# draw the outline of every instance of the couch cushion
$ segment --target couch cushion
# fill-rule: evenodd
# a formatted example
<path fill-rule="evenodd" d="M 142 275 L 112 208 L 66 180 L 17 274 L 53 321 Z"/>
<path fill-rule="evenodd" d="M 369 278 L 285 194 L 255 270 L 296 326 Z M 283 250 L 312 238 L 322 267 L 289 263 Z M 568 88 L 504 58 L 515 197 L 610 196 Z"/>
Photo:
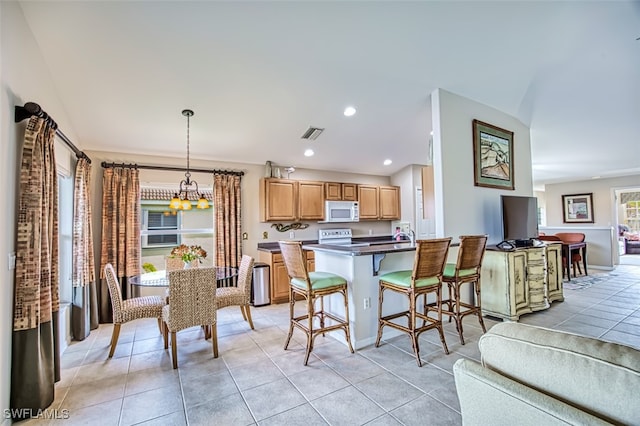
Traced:
<path fill-rule="evenodd" d="M 606 420 L 617 423 L 634 424 L 640 419 L 640 406 L 637 395 L 640 388 L 640 351 L 629 347 L 596 339 L 518 323 L 499 323 L 479 339 L 482 363 L 487 367 L 520 382 Z"/>

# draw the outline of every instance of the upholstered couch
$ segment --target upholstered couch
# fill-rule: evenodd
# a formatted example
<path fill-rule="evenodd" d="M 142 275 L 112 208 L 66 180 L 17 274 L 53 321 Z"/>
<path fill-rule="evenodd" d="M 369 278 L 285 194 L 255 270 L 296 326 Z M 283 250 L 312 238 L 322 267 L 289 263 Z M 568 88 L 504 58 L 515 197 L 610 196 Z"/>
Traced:
<path fill-rule="evenodd" d="M 636 234 L 627 234 L 624 236 L 625 242 L 625 254 L 640 254 L 640 235 Z"/>
<path fill-rule="evenodd" d="M 464 425 L 550 425 L 561 424 L 590 425 L 613 424 L 640 425 L 640 352 L 630 347 L 572 334 L 516 323 L 499 323 L 479 339 L 482 364 L 468 359 L 459 359 L 454 365 L 454 375 Z"/>

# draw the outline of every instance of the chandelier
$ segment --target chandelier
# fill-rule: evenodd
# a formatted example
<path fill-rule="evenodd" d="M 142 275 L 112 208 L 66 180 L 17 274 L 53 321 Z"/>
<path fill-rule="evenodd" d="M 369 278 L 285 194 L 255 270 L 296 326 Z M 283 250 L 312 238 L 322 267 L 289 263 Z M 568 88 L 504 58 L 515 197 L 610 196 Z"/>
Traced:
<path fill-rule="evenodd" d="M 185 175 L 185 179 L 181 180 L 179 187 L 179 191 L 175 193 L 169 204 L 170 208 L 178 210 L 192 210 L 192 205 L 189 197 L 190 193 L 194 193 L 199 198 L 196 206 L 199 209 L 205 209 L 209 208 L 209 202 L 199 191 L 197 182 L 195 180 L 191 180 L 189 157 L 190 151 L 189 152 L 190 144 L 189 135 L 190 125 L 190 117 L 194 115 L 194 111 L 186 109 L 181 112 L 183 116 L 187 117 L 187 163 Z"/>

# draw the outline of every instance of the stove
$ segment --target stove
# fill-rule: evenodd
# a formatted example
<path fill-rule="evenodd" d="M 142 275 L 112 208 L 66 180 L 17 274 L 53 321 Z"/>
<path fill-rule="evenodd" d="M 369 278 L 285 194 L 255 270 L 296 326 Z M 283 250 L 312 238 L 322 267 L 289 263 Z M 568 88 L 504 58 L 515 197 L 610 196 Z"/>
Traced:
<path fill-rule="evenodd" d="M 322 229 L 318 231 L 318 243 L 321 244 L 344 245 L 351 245 L 352 241 L 352 230 L 348 228 L 342 228 L 338 229 Z"/>

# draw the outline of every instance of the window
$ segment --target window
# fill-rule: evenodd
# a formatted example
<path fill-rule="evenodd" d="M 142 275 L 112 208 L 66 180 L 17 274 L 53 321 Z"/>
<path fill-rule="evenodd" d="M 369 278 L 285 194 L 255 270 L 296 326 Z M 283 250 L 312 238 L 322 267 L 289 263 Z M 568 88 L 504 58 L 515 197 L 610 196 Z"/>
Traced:
<path fill-rule="evenodd" d="M 143 208 L 142 229 L 148 231 L 175 231 L 179 229 L 180 216 L 168 210 L 151 210 Z M 150 232 L 142 237 L 142 248 L 167 247 L 172 247 L 180 244 L 180 236 L 174 232 L 164 234 L 160 234 L 156 232 Z"/>

